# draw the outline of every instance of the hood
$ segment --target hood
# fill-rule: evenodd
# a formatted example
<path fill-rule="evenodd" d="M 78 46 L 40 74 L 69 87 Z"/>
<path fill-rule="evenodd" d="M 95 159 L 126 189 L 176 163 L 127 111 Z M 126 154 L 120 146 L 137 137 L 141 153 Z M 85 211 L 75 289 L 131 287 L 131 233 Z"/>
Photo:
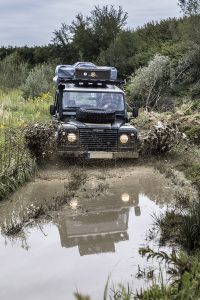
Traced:
<path fill-rule="evenodd" d="M 120 127 L 124 124 L 124 120 L 118 119 L 120 120 L 116 120 L 112 123 L 99 124 L 93 123 L 81 122 L 75 119 L 72 119 L 61 123 L 62 127 L 66 128 L 66 129 L 70 128 L 76 130 L 76 129 L 89 128 L 98 128 L 111 129 L 115 129 L 119 130 Z"/>

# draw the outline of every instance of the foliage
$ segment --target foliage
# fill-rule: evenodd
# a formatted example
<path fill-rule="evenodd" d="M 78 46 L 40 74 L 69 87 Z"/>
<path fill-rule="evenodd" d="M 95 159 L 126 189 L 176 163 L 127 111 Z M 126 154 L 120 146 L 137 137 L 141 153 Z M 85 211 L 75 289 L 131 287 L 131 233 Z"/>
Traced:
<path fill-rule="evenodd" d="M 118 10 L 115 9 L 113 5 L 111 5 L 110 8 L 107 6 L 103 6 L 101 9 L 99 6 L 95 6 L 95 8 L 91 13 L 91 17 L 90 15 L 89 20 L 92 26 L 94 34 L 96 38 L 97 45 L 102 49 L 107 49 L 109 45 L 114 39 L 124 26 L 125 26 L 128 15 L 126 11 L 125 14 L 121 6 L 119 6 Z"/>
<path fill-rule="evenodd" d="M 179 0 L 178 2 L 180 7 L 184 14 L 190 15 L 194 15 L 199 14 L 200 10 L 200 1 L 198 0 Z"/>
<path fill-rule="evenodd" d="M 154 216 L 154 222 L 157 227 L 161 230 L 161 234 L 160 241 L 161 243 L 165 243 L 167 241 L 180 242 L 180 225 L 182 222 L 182 215 L 174 210 L 167 210 L 164 215 L 156 216 Z"/>
<path fill-rule="evenodd" d="M 61 45 L 64 47 L 71 46 L 77 54 L 77 60 L 81 59 L 82 60 L 95 60 L 98 56 L 101 50 L 107 49 L 116 36 L 122 29 L 126 23 L 127 13 L 124 13 L 122 8 L 115 9 L 112 4 L 109 8 L 107 5 L 100 8 L 99 6 L 95 6 L 95 9 L 91 11 L 90 15 L 84 18 L 80 12 L 72 22 L 70 26 L 64 23 L 62 24 L 60 29 L 54 31 L 53 42 L 57 45 Z"/>
<path fill-rule="evenodd" d="M 200 69 L 199 46 L 199 36 L 200 16 L 197 14 L 183 17 L 179 19 L 171 18 L 157 22 L 150 22 L 141 27 L 134 29 L 126 28 L 127 13 L 125 13 L 121 7 L 117 8 L 113 6 L 96 6 L 88 16 L 83 16 L 80 12 L 70 24 L 62 23 L 61 28 L 54 31 L 53 36 L 52 43 L 46 46 L 24 47 L 0 47 L 0 65 L 5 65 L 4 69 L 11 78 L 12 73 L 18 74 L 18 69 L 22 68 L 21 76 L 13 77 L 12 81 L 4 80 L 6 85 L 11 87 L 14 82 L 14 87 L 19 86 L 19 80 L 24 81 L 28 71 L 38 64 L 46 63 L 51 64 L 55 67 L 56 64 L 72 64 L 77 61 L 83 60 L 92 61 L 104 65 L 115 65 L 119 70 L 119 74 L 122 78 L 126 78 L 138 69 L 145 66 L 157 55 L 169 58 L 171 65 L 171 76 L 175 71 L 175 79 L 174 86 L 170 85 L 168 92 L 173 98 L 173 95 L 185 95 L 190 94 L 196 98 L 199 94 Z M 13 62 L 13 70 L 15 65 L 17 69 L 14 72 L 6 66 L 10 60 Z M 0 77 L 4 78 L 4 71 L 0 72 Z M 196 2 L 191 0 L 183 2 Z"/>
<path fill-rule="evenodd" d="M 199 279 L 200 273 L 200 264 L 198 260 L 198 255 L 193 257 L 189 257 L 182 252 L 177 254 L 174 250 L 170 255 L 164 252 L 155 252 L 148 248 L 146 249 L 142 249 L 141 252 L 149 258 L 155 258 L 163 260 L 168 264 L 168 271 L 172 276 L 176 275 L 176 280 L 168 286 L 161 284 L 161 286 L 154 284 L 149 288 L 142 292 L 137 295 L 136 299 L 148 300 L 152 299 L 153 300 L 155 299 L 160 300 L 160 299 L 167 300 L 175 299 L 180 300 L 198 299 L 200 295 L 199 291 L 200 291 Z"/>
<path fill-rule="evenodd" d="M 8 193 L 13 191 L 21 184 L 32 176 L 36 168 L 36 163 L 35 158 L 32 157 L 25 145 L 24 136 L 24 129 L 27 123 L 31 121 L 37 121 L 42 119 L 43 121 L 48 120 L 48 112 L 49 104 L 52 99 L 50 94 L 43 94 L 41 97 L 34 100 L 26 101 L 21 97 L 21 92 L 15 90 L 8 93 L 0 91 L 0 199 L 2 199 L 8 195 Z"/>
<path fill-rule="evenodd" d="M 9 56 L 8 56 L 2 61 L 0 61 L 0 88 L 2 89 L 6 89 L 19 88 L 21 85 L 25 80 L 28 74 L 28 65 L 27 63 L 22 61 L 20 63 L 16 54 L 17 53 L 14 53 Z"/>
<path fill-rule="evenodd" d="M 13 128 L 24 128 L 25 124 L 32 122 L 42 121 L 45 122 L 50 120 L 49 109 L 49 105 L 52 103 L 53 95 L 49 93 L 42 94 L 41 96 L 34 99 L 30 99 L 29 101 L 25 101 L 22 96 L 21 90 L 14 90 L 7 92 L 0 90 L 0 128 L 4 128 L 5 126 L 9 125 Z"/>
<path fill-rule="evenodd" d="M 60 45 L 54 44 L 51 44 L 43 46 L 26 47 L 28 46 L 20 47 L 0 47 L 0 61 L 2 61 L 6 58 L 14 56 L 17 60 L 18 63 L 23 63 L 23 62 L 27 63 L 30 68 L 33 68 L 35 65 L 40 64 L 46 63 L 55 65 L 60 63 L 64 64 L 65 62 L 74 63 L 74 56 L 73 49 L 70 48 L 72 47 L 64 47 Z"/>
<path fill-rule="evenodd" d="M 190 203 L 186 209 L 179 207 L 180 208 L 175 207 L 165 213 L 159 217 L 155 217 L 155 223 L 160 227 L 161 231 L 161 240 L 172 240 L 177 242 L 189 252 L 196 251 L 194 250 L 200 249 L 200 201 Z M 175 232 L 173 228 L 176 228 Z"/>
<path fill-rule="evenodd" d="M 183 131 L 185 132 L 187 136 L 190 140 L 191 141 L 197 144 L 200 144 L 200 137 L 199 124 L 192 124 L 188 122 L 189 123 L 183 124 L 182 123 L 182 127 L 181 125 Z"/>
<path fill-rule="evenodd" d="M 134 99 L 139 102 L 139 106 L 144 106 L 148 110 L 157 106 L 162 94 L 169 88 L 170 82 L 170 58 L 159 55 L 156 55 L 149 63 L 147 67 L 140 68 L 136 71 L 136 75 L 131 77 L 126 89 L 130 99 Z"/>
<path fill-rule="evenodd" d="M 176 124 L 165 124 L 161 122 L 158 122 L 158 124 L 154 126 L 147 133 L 142 136 L 141 141 L 140 151 L 144 156 L 152 154 L 156 155 L 165 153 L 169 151 L 175 146 L 184 140 L 183 135 L 179 130 Z"/>
<path fill-rule="evenodd" d="M 97 63 L 101 65 L 109 65 L 114 66 L 118 69 L 119 75 L 119 77 L 123 77 L 122 78 L 126 77 L 130 74 L 135 70 L 134 64 L 132 61 L 132 59 L 135 54 L 137 50 L 137 41 L 134 36 L 130 30 L 128 30 L 120 32 L 114 40 L 109 46 L 106 50 L 102 50 L 97 60 Z"/>
<path fill-rule="evenodd" d="M 174 249 L 171 254 L 161 251 L 156 252 L 148 248 L 143 248 L 139 250 L 141 254 L 147 256 L 147 260 L 151 258 L 160 260 L 165 262 L 167 266 L 167 273 L 174 279 L 167 285 L 164 284 L 163 281 L 159 284 L 154 283 L 149 287 L 136 293 L 132 293 L 129 287 L 121 286 L 118 292 L 113 295 L 110 295 L 110 299 L 133 300 L 170 300 L 174 299 L 179 300 L 186 300 L 199 299 L 200 295 L 200 285 L 199 281 L 200 271 L 199 255 L 198 252 L 195 256 L 189 257 L 183 252 L 176 252 Z M 89 297 L 84 298 L 80 294 L 76 294 L 76 298 L 81 300 L 90 299 Z"/>
<path fill-rule="evenodd" d="M 192 49 L 188 49 L 188 52 L 182 56 L 182 58 L 178 61 L 175 72 L 175 76 L 174 81 L 176 85 L 176 86 L 173 87 L 176 89 L 178 88 L 179 90 L 183 89 L 188 89 L 187 94 L 192 96 L 193 98 L 199 95 L 198 84 L 198 83 L 200 76 L 199 68 L 200 66 L 199 46 L 197 45 L 193 45 Z"/>
<path fill-rule="evenodd" d="M 161 261 L 164 261 L 168 266 L 168 272 L 176 278 L 181 275 L 185 272 L 189 272 L 191 268 L 191 264 L 187 255 L 182 252 L 178 253 L 173 249 L 170 255 L 164 251 L 161 251 L 157 252 L 149 248 L 141 248 L 140 247 L 139 252 L 142 256 L 147 256 L 147 260 L 156 258 L 157 259 Z"/>
<path fill-rule="evenodd" d="M 44 93 L 49 93 L 47 92 L 52 91 L 53 83 L 52 85 L 53 70 L 52 66 L 45 64 L 41 65 L 38 65 L 31 70 L 23 85 L 21 87 L 23 94 L 24 99 L 33 98 L 40 96 Z"/>
<path fill-rule="evenodd" d="M 195 250 L 200 248 L 200 202 L 198 202 L 196 203 L 191 205 L 191 206 L 188 211 L 184 216 L 183 221 L 181 228 L 181 234 L 183 234 L 183 246 L 190 251 Z"/>
<path fill-rule="evenodd" d="M 190 164 L 190 166 L 189 166 L 185 169 L 185 173 L 186 177 L 194 183 L 199 182 L 200 182 L 200 164 Z"/>
<path fill-rule="evenodd" d="M 10 127 L 8 127 L 0 131 L 0 200 L 2 200 L 8 193 L 12 192 L 21 184 L 29 179 L 33 174 L 36 168 L 36 164 L 34 158 L 31 157 L 28 151 L 24 145 L 23 134 L 19 131 L 14 130 Z"/>
<path fill-rule="evenodd" d="M 88 296 L 84 296 L 78 293 L 75 293 L 74 295 L 76 299 L 77 300 L 89 300 L 92 299 Z"/>

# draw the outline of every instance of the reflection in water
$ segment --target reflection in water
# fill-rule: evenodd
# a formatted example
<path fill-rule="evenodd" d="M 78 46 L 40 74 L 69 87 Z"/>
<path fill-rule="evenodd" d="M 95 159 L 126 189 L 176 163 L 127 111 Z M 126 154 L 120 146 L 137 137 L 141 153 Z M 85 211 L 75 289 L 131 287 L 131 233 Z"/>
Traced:
<path fill-rule="evenodd" d="M 115 245 L 120 242 L 129 240 L 128 232 L 127 234 L 130 209 L 134 206 L 134 213 L 136 217 L 140 217 L 142 212 L 139 203 L 139 197 L 141 196 L 146 197 L 141 191 L 146 193 L 156 202 L 162 202 L 166 196 L 163 181 L 158 173 L 148 174 L 148 173 L 134 178 L 130 177 L 123 179 L 118 183 L 113 184 L 106 195 L 101 196 L 100 199 L 82 199 L 80 200 L 83 205 L 86 200 L 86 208 L 87 213 L 76 214 L 69 216 L 62 214 L 57 222 L 60 236 L 61 246 L 68 248 L 78 246 L 79 252 L 81 256 L 85 255 L 111 252 L 115 252 Z M 71 205 L 72 209 L 78 205 L 77 200 L 73 198 Z"/>
<path fill-rule="evenodd" d="M 141 214 L 140 206 L 135 206 L 134 211 L 135 209 L 135 216 L 140 216 Z"/>
<path fill-rule="evenodd" d="M 123 193 L 121 197 L 122 201 L 124 202 L 128 202 L 130 199 L 130 195 L 126 193 Z"/>
<path fill-rule="evenodd" d="M 59 231 L 61 242 L 62 247 L 71 247 L 78 246 L 80 255 L 108 252 L 115 252 L 115 243 L 126 240 L 128 240 L 128 234 L 127 234 L 129 214 L 129 209 L 125 208 L 120 211 L 112 211 L 96 213 L 92 213 L 88 214 L 65 218 L 64 216 L 59 222 Z"/>
<path fill-rule="evenodd" d="M 69 203 L 69 207 L 73 209 L 76 209 L 78 205 L 78 200 L 74 198 L 72 199 L 71 199 Z"/>
<path fill-rule="evenodd" d="M 94 197 L 88 198 L 80 195 L 73 198 L 67 207 L 53 217 L 53 224 L 47 221 L 43 228 L 33 226 L 28 229 L 27 241 L 30 248 L 26 252 L 21 249 L 19 243 L 4 245 L 4 240 L 0 235 L 0 252 L 1 268 L 3 276 L 0 282 L 0 299 L 32 300 L 39 299 L 45 300 L 66 299 L 73 299 L 73 294 L 77 289 L 84 294 L 90 294 L 92 299 L 99 300 L 103 298 L 104 285 L 110 273 L 113 283 L 128 282 L 132 279 L 133 289 L 140 289 L 147 283 L 134 277 L 140 264 L 142 270 L 149 264 L 138 253 L 138 248 L 146 245 L 145 239 L 147 230 L 151 228 L 152 220 L 151 216 L 153 212 L 158 213 L 170 197 L 169 185 L 160 174 L 156 173 L 146 167 L 146 171 L 137 172 L 129 177 L 114 181 L 106 193 L 96 197 L 93 190 Z M 64 182 L 59 182 L 54 192 L 50 182 L 43 182 L 40 186 L 45 184 L 48 195 L 58 193 L 63 190 Z M 28 189 L 31 203 L 37 197 L 41 199 L 45 197 L 40 188 L 41 196 L 37 191 L 37 183 L 33 183 L 33 190 Z M 10 210 L 12 203 L 7 202 L 0 206 L 1 212 Z M 26 204 L 28 196 L 28 190 L 20 195 Z M 154 247 L 154 241 L 148 241 L 150 248 Z"/>
<path fill-rule="evenodd" d="M 161 206 L 168 200 L 168 190 L 166 191 L 169 187 L 163 177 L 151 168 L 145 168 L 141 173 L 137 171 L 136 175 L 126 177 L 122 179 L 113 182 L 106 193 L 96 197 L 93 189 L 95 185 L 93 181 L 87 189 L 87 195 L 93 194 L 95 197 L 89 197 L 85 195 L 80 195 L 76 196 L 69 201 L 68 206 L 72 212 L 61 213 L 60 217 L 55 222 L 58 226 L 60 235 L 61 245 L 66 248 L 78 246 L 81 255 L 92 253 L 115 252 L 115 243 L 129 239 L 127 232 L 130 208 L 134 206 L 134 213 L 136 217 L 141 216 L 141 209 L 139 205 L 139 195 L 145 195 Z M 31 203 L 42 203 L 46 201 L 51 201 L 54 197 L 64 195 L 64 190 L 65 180 L 53 180 L 53 184 L 49 181 L 42 180 L 30 183 L 25 186 L 11 197 L 11 201 L 2 203 L 0 207 L 1 213 L 0 219 L 7 218 L 15 212 L 25 209 Z M 80 207 L 85 209 L 79 211 Z"/>
<path fill-rule="evenodd" d="M 135 204 L 135 216 L 140 216 L 139 198 L 137 197 L 133 203 L 129 202 L 131 198 L 129 194 L 127 193 L 120 194 L 120 190 L 112 190 L 109 195 L 102 197 L 100 202 L 96 202 L 90 200 L 89 206 L 90 208 L 88 213 L 70 216 L 65 217 L 64 213 L 59 219 L 57 224 L 60 236 L 61 246 L 68 248 L 78 246 L 79 252 L 81 256 L 85 255 L 110 252 L 115 252 L 115 244 L 119 242 L 128 240 L 129 238 L 127 231 L 128 230 L 129 212 L 130 208 Z M 115 200 L 110 203 L 111 199 Z"/>

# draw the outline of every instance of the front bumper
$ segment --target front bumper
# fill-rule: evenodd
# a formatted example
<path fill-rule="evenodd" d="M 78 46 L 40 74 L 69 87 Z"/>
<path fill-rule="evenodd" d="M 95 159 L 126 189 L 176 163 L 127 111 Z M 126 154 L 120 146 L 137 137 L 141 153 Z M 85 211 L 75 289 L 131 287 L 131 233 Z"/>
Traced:
<path fill-rule="evenodd" d="M 138 158 L 139 156 L 138 152 L 136 151 L 120 151 L 116 152 L 92 151 L 76 151 L 58 150 L 59 155 L 66 157 L 80 157 L 88 159 L 111 159 L 126 158 L 124 159 Z"/>

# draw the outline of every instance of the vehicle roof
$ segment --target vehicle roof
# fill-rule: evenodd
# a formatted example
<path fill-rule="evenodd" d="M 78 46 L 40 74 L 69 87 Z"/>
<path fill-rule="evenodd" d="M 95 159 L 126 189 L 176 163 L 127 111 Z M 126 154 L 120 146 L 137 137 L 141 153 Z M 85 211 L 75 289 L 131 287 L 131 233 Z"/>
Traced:
<path fill-rule="evenodd" d="M 114 85 L 106 85 L 105 87 L 101 86 L 100 85 L 96 87 L 97 86 L 79 86 L 72 84 L 65 84 L 65 88 L 64 91 L 77 91 L 84 92 L 88 91 L 93 92 L 108 92 L 121 93 L 125 94 L 123 90 L 118 87 Z"/>

